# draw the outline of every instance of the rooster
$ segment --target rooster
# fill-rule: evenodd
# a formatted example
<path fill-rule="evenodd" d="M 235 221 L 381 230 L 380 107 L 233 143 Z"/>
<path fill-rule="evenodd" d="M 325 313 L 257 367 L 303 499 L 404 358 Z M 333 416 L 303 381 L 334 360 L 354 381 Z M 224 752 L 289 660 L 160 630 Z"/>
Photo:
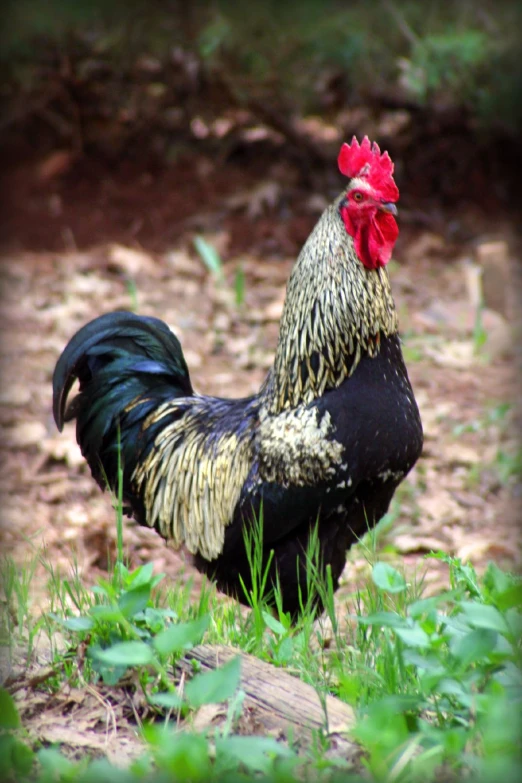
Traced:
<path fill-rule="evenodd" d="M 65 422 L 76 418 L 76 439 L 98 485 L 116 489 L 120 464 L 124 506 L 137 522 L 155 529 L 176 548 L 186 547 L 198 569 L 214 579 L 221 590 L 246 603 L 252 584 L 245 534 L 261 523 L 263 568 L 268 568 L 269 583 L 280 585 L 283 610 L 295 618 L 307 602 L 322 611 L 321 595 L 307 577 L 310 540 L 316 535 L 320 576 L 330 567 L 333 586 L 337 589 L 349 547 L 386 513 L 396 488 L 417 461 L 423 444 L 421 421 L 401 351 L 396 312 L 386 266 L 398 235 L 396 202 L 399 196 L 389 155 L 365 137 L 361 144 L 355 139 L 342 145 L 337 162 L 342 174 L 348 177 L 347 187 L 323 213 L 297 259 L 289 279 L 274 363 L 259 392 L 252 397 L 230 400 L 195 393 L 179 340 L 160 319 L 116 311 L 96 318 L 77 332 L 58 359 L 53 378 L 53 413 L 60 432 Z M 79 393 L 65 409 L 73 380 L 79 379 Z"/>

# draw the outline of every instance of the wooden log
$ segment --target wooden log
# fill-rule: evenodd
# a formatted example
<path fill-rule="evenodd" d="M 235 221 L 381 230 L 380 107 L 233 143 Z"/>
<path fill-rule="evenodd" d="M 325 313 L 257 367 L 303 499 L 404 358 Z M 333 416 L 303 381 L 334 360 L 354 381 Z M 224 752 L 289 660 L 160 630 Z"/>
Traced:
<path fill-rule="evenodd" d="M 192 649 L 178 665 L 189 679 L 194 673 L 193 661 L 199 663 L 201 672 L 215 669 L 225 664 L 237 655 L 241 656 L 241 672 L 240 687 L 245 693 L 243 708 L 247 728 L 243 725 L 242 733 L 268 734 L 284 740 L 290 739 L 301 748 L 309 745 L 315 732 L 322 730 L 330 741 L 329 756 L 341 756 L 352 763 L 361 756 L 361 748 L 347 736 L 355 721 L 355 716 L 351 707 L 332 695 L 326 694 L 321 697 L 313 686 L 303 682 L 286 671 L 232 647 L 217 645 L 201 645 Z M 209 724 L 215 724 L 220 711 L 211 710 L 207 713 Z M 202 728 L 200 720 L 197 728 Z"/>

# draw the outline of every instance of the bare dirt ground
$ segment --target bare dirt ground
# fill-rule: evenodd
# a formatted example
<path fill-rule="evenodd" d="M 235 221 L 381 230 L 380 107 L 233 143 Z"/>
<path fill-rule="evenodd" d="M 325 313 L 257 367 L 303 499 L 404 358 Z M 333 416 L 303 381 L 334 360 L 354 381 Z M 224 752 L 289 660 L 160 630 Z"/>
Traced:
<path fill-rule="evenodd" d="M 108 555 L 114 561 L 116 532 L 111 499 L 96 487 L 76 445 L 73 424 L 58 434 L 51 415 L 51 377 L 58 355 L 75 331 L 90 319 L 108 310 L 137 308 L 138 313 L 162 317 L 180 337 L 195 388 L 202 392 L 236 397 L 257 391 L 273 359 L 286 283 L 295 253 L 321 210 L 321 194 L 314 195 L 297 219 L 274 182 L 230 202 L 230 188 L 222 179 L 222 191 L 206 197 L 199 213 L 197 192 L 174 236 L 164 235 L 161 245 L 136 242 L 114 230 L 115 241 L 97 242 L 95 213 L 103 218 L 103 201 L 92 206 L 83 201 L 93 232 L 78 239 L 73 226 L 78 222 L 78 202 L 71 206 L 76 214 L 68 221 L 68 205 L 48 187 L 27 206 L 41 217 L 41 203 L 59 215 L 60 243 L 54 233 L 46 248 L 44 226 L 27 227 L 37 239 L 26 242 L 22 222 L 16 227 L 16 241 L 1 259 L 2 308 L 0 425 L 3 448 L 0 476 L 3 550 L 21 566 L 40 551 L 65 577 L 75 561 L 87 585 L 106 573 Z M 429 591 L 447 585 L 447 567 L 423 556 L 434 549 L 455 555 L 482 570 L 489 559 L 514 569 L 520 565 L 518 530 L 521 494 L 517 375 L 519 338 L 522 334 L 517 297 L 520 287 L 520 260 L 509 219 L 502 223 L 469 217 L 468 241 L 455 244 L 446 232 L 406 224 L 390 270 L 404 338 L 406 360 L 423 419 L 426 440 L 423 456 L 398 493 L 394 522 L 381 539 L 382 555 L 404 563 L 408 572 L 425 571 Z M 155 534 L 128 521 L 125 531 L 125 550 L 133 567 L 151 560 L 157 572 L 166 572 L 172 581 L 194 576 L 190 567 Z M 215 281 L 193 249 L 192 237 L 199 232 L 218 249 L 224 261 L 225 282 Z M 341 604 L 367 573 L 363 551 L 352 550 L 338 599 Z M 127 203 L 126 226 L 146 214 L 153 232 L 155 206 L 153 190 L 139 204 Z M 40 564 L 36 572 L 32 599 L 36 610 L 46 605 L 46 571 Z M 477 260 L 483 264 L 486 307 L 482 315 L 482 330 L 477 331 Z M 235 283 L 240 265 L 246 282 L 244 303 L 235 303 Z M 162 212 L 180 202 L 181 187 L 161 204 Z M 99 693 L 90 700 L 99 705 Z M 125 187 L 118 192 L 123 203 Z M 196 591 L 201 579 L 195 574 Z"/>
<path fill-rule="evenodd" d="M 24 235 L 22 222 L 14 220 L 19 248 L 5 252 L 2 259 L 2 390 L 0 413 L 4 447 L 1 477 L 4 550 L 20 561 L 44 545 L 49 560 L 67 570 L 73 551 L 86 580 L 92 580 L 106 568 L 107 554 L 114 555 L 114 518 L 111 502 L 92 481 L 75 442 L 73 424 L 58 435 L 51 414 L 51 376 L 60 351 L 78 328 L 101 312 L 135 307 L 140 313 L 162 317 L 175 331 L 181 340 L 196 389 L 224 396 L 243 396 L 257 391 L 273 358 L 286 283 L 294 257 L 321 209 L 321 194 L 313 194 L 304 210 L 300 201 L 289 215 L 278 183 L 269 179 L 239 187 L 240 174 L 234 169 L 227 185 L 223 174 L 215 180 L 220 193 L 203 198 L 201 189 L 190 186 L 176 242 L 163 232 L 162 249 L 151 250 L 131 240 L 96 245 L 95 216 L 102 214 L 107 191 L 113 191 L 112 203 L 124 204 L 129 182 L 105 178 L 97 203 L 82 202 L 78 194 L 70 205 L 53 179 L 34 192 L 29 206 L 39 218 L 38 238 Z M 516 403 L 519 265 L 511 224 L 467 218 L 469 241 L 456 244 L 444 232 L 428 231 L 408 224 L 407 216 L 391 271 L 408 366 L 422 415 L 426 437 L 424 455 L 400 492 L 401 509 L 385 541 L 414 565 L 431 549 L 441 549 L 481 566 L 488 558 L 509 563 L 517 562 L 516 528 L 519 466 Z M 175 579 L 181 563 L 157 536 L 127 524 L 126 549 L 133 565 L 151 559 Z M 180 191 L 167 193 L 158 209 L 141 193 L 141 202 L 127 200 L 126 221 L 105 220 L 102 233 L 121 237 L 121 225 L 147 217 L 152 227 L 170 205 L 179 218 Z M 224 258 L 225 283 L 215 282 L 191 245 L 194 233 L 202 233 Z M 484 266 L 486 308 L 482 318 L 485 342 L 476 338 L 477 260 Z M 59 211 L 46 229 L 50 247 L 59 234 L 70 250 L 46 251 L 42 209 Z M 81 250 L 75 248 L 75 233 L 82 208 L 93 231 L 92 242 L 82 235 Z M 236 305 L 235 280 L 240 266 L 245 276 L 245 302 Z M 189 179 L 183 167 L 177 175 Z"/>

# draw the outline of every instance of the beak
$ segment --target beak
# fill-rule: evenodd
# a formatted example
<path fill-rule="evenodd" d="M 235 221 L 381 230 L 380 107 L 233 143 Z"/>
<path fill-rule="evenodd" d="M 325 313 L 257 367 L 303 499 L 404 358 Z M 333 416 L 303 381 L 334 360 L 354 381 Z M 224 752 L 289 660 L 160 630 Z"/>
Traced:
<path fill-rule="evenodd" d="M 394 202 L 380 202 L 378 208 L 382 211 L 386 213 L 390 214 L 396 217 L 398 214 L 398 210 Z"/>

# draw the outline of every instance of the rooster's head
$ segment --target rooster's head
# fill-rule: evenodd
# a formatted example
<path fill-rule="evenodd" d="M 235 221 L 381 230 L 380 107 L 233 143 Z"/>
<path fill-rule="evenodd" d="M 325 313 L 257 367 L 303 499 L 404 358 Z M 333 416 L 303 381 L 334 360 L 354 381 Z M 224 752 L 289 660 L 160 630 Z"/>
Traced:
<path fill-rule="evenodd" d="M 340 213 L 347 231 L 354 240 L 357 255 L 366 268 L 372 270 L 385 265 L 390 260 L 392 251 L 399 232 L 395 217 L 397 213 L 396 203 L 399 197 L 399 192 L 393 178 L 393 163 L 387 152 L 381 153 L 377 142 L 372 144 L 366 136 L 360 145 L 354 135 L 350 145 L 343 143 L 338 158 L 340 172 L 351 179 L 343 199 L 340 203 Z"/>

